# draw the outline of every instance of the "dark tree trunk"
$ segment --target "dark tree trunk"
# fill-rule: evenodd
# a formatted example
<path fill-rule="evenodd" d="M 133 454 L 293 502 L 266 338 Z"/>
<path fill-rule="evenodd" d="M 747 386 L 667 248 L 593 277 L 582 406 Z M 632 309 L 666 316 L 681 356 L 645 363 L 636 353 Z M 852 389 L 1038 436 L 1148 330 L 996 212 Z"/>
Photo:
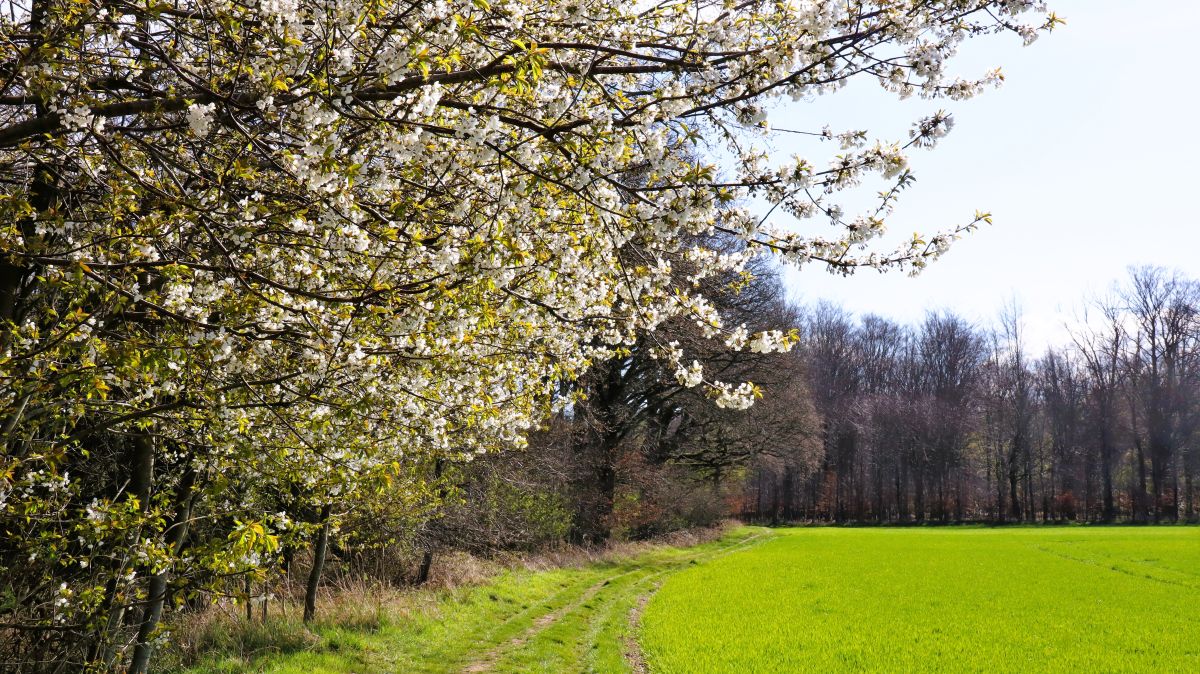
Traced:
<path fill-rule="evenodd" d="M 247 624 L 253 620 L 253 606 L 252 601 L 253 585 L 252 578 L 248 573 L 245 578 L 245 606 L 246 618 Z"/>
<path fill-rule="evenodd" d="M 1172 477 L 1172 483 L 1171 510 L 1169 514 L 1172 522 L 1177 524 L 1181 507 L 1179 473 L 1179 458 L 1177 453 L 1174 459 L 1171 473 Z"/>
<path fill-rule="evenodd" d="M 1184 464 L 1185 514 L 1186 520 L 1190 522 L 1195 518 L 1195 510 L 1193 484 L 1193 478 L 1190 463 L 1185 457 Z"/>
<path fill-rule="evenodd" d="M 430 577 L 431 570 L 434 554 L 432 548 L 428 548 L 423 552 L 422 557 L 415 580 L 415 585 L 423 585 L 427 583 Z"/>
<path fill-rule="evenodd" d="M 324 505 L 320 513 L 321 527 L 317 538 L 314 544 L 312 565 L 307 582 L 303 618 L 304 623 L 311 623 L 315 616 L 317 594 L 327 551 L 330 526 L 330 505 Z"/>
<path fill-rule="evenodd" d="M 914 513 L 916 522 L 923 523 L 925 519 L 925 508 L 923 468 L 918 466 L 914 472 Z"/>
<path fill-rule="evenodd" d="M 1135 488 L 1134 500 L 1135 520 L 1145 524 L 1149 519 L 1149 512 L 1148 495 L 1146 485 L 1147 477 L 1146 461 L 1142 443 L 1140 440 L 1135 443 L 1136 447 L 1137 474 Z"/>
<path fill-rule="evenodd" d="M 415 581 L 415 585 L 423 585 L 427 583 L 430 576 L 434 555 L 434 541 L 426 541 L 425 549 L 423 552 Z M 445 489 L 441 486 L 440 482 L 444 469 L 444 461 L 441 457 L 435 460 L 433 472 L 434 481 L 439 483 L 437 489 L 437 494 L 440 500 L 445 496 Z"/>
<path fill-rule="evenodd" d="M 1165 474 L 1166 462 L 1163 458 L 1168 452 L 1159 441 L 1150 445 L 1150 465 L 1152 496 L 1151 515 L 1154 523 L 1159 523 L 1164 515 L 1168 515 L 1164 507 Z"/>
<path fill-rule="evenodd" d="M 885 509 L 885 471 L 883 466 L 877 466 L 875 472 L 875 487 L 876 491 L 874 505 L 876 523 L 882 524 L 886 520 Z"/>
<path fill-rule="evenodd" d="M 1101 461 L 1103 509 L 1103 522 L 1110 523 L 1115 522 L 1117 515 L 1114 494 L 1112 458 L 1113 454 L 1113 448 L 1110 441 L 1107 437 L 1102 441 L 1101 452 Z"/>
<path fill-rule="evenodd" d="M 1031 523 L 1036 520 L 1036 506 L 1035 495 L 1033 485 L 1033 473 L 1032 452 L 1031 448 L 1027 443 L 1024 454 L 1024 491 L 1026 508 L 1025 509 L 1026 521 Z"/>
<path fill-rule="evenodd" d="M 178 488 L 174 501 L 177 514 L 165 533 L 165 541 L 173 556 L 178 556 L 183 549 L 192 517 L 196 472 L 189 468 L 185 473 Z M 169 569 L 164 569 L 151 578 L 147 600 L 148 604 L 144 610 L 138 636 L 138 648 L 141 648 L 149 642 L 160 621 L 168 591 Z M 136 671 L 132 666 L 130 671 Z"/>
<path fill-rule="evenodd" d="M 895 476 L 896 502 L 896 515 L 899 522 L 907 522 L 908 518 L 907 497 L 905 488 L 907 481 L 907 477 L 905 469 L 905 463 L 902 458 L 897 467 Z"/>
<path fill-rule="evenodd" d="M 593 532 L 594 542 L 602 542 L 611 537 L 614 511 L 616 480 L 616 469 L 614 465 L 613 451 L 605 447 L 601 463 L 596 467 L 597 502 L 597 511 L 593 516 L 595 521 L 589 523 L 590 527 Z"/>
<path fill-rule="evenodd" d="M 795 487 L 794 468 L 790 465 L 786 465 L 781 487 L 783 507 L 783 516 L 786 521 L 793 521 L 795 517 L 794 495 Z"/>
<path fill-rule="evenodd" d="M 143 610 L 139 626 L 136 644 L 128 674 L 144 674 L 147 670 L 152 649 L 151 638 L 161 616 L 162 602 L 166 593 L 166 571 L 151 575 L 147 589 L 147 603 Z M 154 441 L 150 436 L 143 434 L 133 436 L 130 449 L 131 465 L 131 476 L 128 489 L 131 496 L 138 498 L 143 512 L 149 509 L 152 495 L 154 478 Z M 177 511 L 179 516 L 189 520 L 182 503 Z M 191 498 L 189 493 L 185 498 Z"/>
<path fill-rule="evenodd" d="M 1009 486 L 1009 499 L 1010 515 L 1013 520 L 1018 523 L 1023 519 L 1023 512 L 1019 493 L 1020 483 L 1020 479 L 1018 459 L 1018 448 L 1015 442 L 1013 448 L 1008 455 L 1007 468 L 1007 475 Z"/>

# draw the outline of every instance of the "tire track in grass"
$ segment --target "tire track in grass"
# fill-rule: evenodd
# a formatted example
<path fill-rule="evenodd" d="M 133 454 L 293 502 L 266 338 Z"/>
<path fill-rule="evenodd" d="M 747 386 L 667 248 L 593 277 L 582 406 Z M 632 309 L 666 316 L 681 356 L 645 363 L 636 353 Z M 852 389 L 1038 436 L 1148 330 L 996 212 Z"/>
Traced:
<path fill-rule="evenodd" d="M 605 577 L 588 588 L 573 601 L 559 608 L 542 615 L 533 621 L 532 625 L 521 634 L 492 648 L 481 658 L 469 665 L 463 670 L 464 674 L 478 674 L 491 671 L 496 664 L 509 652 L 519 649 L 545 630 L 559 621 L 565 616 L 574 611 L 600 592 L 606 586 L 615 580 L 638 570 L 631 570 Z"/>
<path fill-rule="evenodd" d="M 665 559 L 649 556 L 628 561 L 635 566 L 607 582 L 595 595 L 557 616 L 556 620 L 523 646 L 530 650 L 510 649 L 504 654 L 496 669 L 505 671 L 526 672 L 533 668 L 554 673 L 573 671 L 600 672 L 631 671 L 630 652 L 625 648 L 631 639 L 636 647 L 636 635 L 628 620 L 628 614 L 637 604 L 641 595 L 649 598 L 665 576 L 687 567 L 731 554 L 761 542 L 764 534 L 757 534 L 728 544 L 714 550 L 681 551 L 677 557 Z M 541 654 L 542 660 L 530 659 L 533 654 Z M 577 611 L 583 611 L 586 615 L 576 616 Z M 648 584 L 653 587 L 648 592 L 644 589 Z M 579 620 L 586 620 L 586 625 L 580 625 Z"/>
<path fill-rule="evenodd" d="M 625 659 L 633 674 L 648 674 L 649 670 L 637 638 L 641 623 L 642 616 L 649 601 L 662 585 L 660 580 L 649 592 L 639 595 L 628 615 L 627 619 L 629 631 L 624 640 L 624 653 Z"/>
<path fill-rule="evenodd" d="M 607 606 L 590 621 L 589 628 L 579 643 L 579 647 L 584 650 L 584 657 L 580 658 L 586 665 L 586 672 L 602 672 L 613 671 L 610 665 L 607 670 L 602 663 L 605 659 L 630 665 L 628 647 L 628 643 L 633 637 L 626 615 L 637 605 L 640 596 L 646 596 L 642 589 L 648 585 L 654 585 L 668 570 L 654 570 L 648 567 L 644 576 L 633 581 L 607 603 Z"/>
<path fill-rule="evenodd" d="M 1135 578 L 1194 590 L 1200 588 L 1197 584 L 1159 576 L 1146 572 L 1140 572 L 1121 566 L 1121 564 L 1143 564 L 1160 573 L 1169 572 L 1190 576 L 1195 575 L 1152 564 L 1141 563 L 1136 560 L 1126 560 L 1102 554 L 1103 560 L 1084 557 L 1076 557 L 1042 546 L 1033 546 L 1040 551 L 1067 560 L 1126 575 Z"/>
<path fill-rule="evenodd" d="M 704 562 L 737 552 L 762 542 L 766 534 L 758 533 L 712 551 L 686 554 L 675 560 L 633 559 L 621 563 L 625 571 L 603 575 L 572 600 L 539 616 L 520 634 L 494 645 L 463 669 L 463 673 L 478 674 L 495 671 L 518 671 L 505 666 L 507 660 L 519 659 L 523 649 L 564 623 L 564 619 L 585 607 L 596 612 L 588 622 L 588 629 L 573 640 L 578 662 L 594 670 L 601 635 L 610 627 L 619 623 L 629 631 L 621 640 L 620 649 L 626 665 L 636 672 L 646 672 L 636 637 L 636 625 L 631 621 L 632 611 L 644 607 L 662 582 L 662 577 L 692 564 Z M 553 606 L 554 600 L 576 591 L 581 583 L 575 583 L 557 593 L 550 599 L 535 605 L 541 607 Z M 533 606 L 509 618 L 489 634 L 495 634 L 533 610 Z M 622 581 L 637 574 L 646 574 L 627 583 Z M 648 583 L 653 584 L 649 591 L 640 591 Z M 625 604 L 631 605 L 629 611 L 618 610 Z"/>
<path fill-rule="evenodd" d="M 530 622 L 535 623 L 549 613 L 560 609 L 555 607 L 561 600 L 575 592 L 588 579 L 584 577 L 570 582 L 563 583 L 558 590 L 547 596 L 538 600 L 530 601 L 527 605 L 496 624 L 491 628 L 479 639 L 478 643 L 489 647 L 488 653 L 500 648 L 506 643 L 520 637 L 497 637 L 506 633 L 516 623 L 523 620 L 541 610 L 547 610 Z M 479 661 L 475 659 L 469 661 L 466 671 L 470 671 L 469 667 L 477 665 Z M 459 656 L 465 659 L 473 657 L 470 652 Z"/>

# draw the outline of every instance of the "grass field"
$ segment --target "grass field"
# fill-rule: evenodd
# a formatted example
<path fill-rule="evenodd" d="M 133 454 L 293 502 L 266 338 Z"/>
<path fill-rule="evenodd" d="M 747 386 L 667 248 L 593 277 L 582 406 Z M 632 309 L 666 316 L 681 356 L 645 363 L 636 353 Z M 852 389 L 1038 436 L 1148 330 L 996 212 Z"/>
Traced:
<path fill-rule="evenodd" d="M 394 596 L 376 625 L 317 625 L 317 640 L 294 624 L 309 640 L 292 642 L 260 634 L 258 647 L 213 650 L 192 672 L 359 673 L 540 672 L 549 674 L 647 672 L 656 674 L 838 672 L 1200 672 L 1200 529 L 1194 528 L 1030 528 L 858 529 L 735 529 L 718 541 L 690 548 L 659 547 L 614 561 L 541 572 L 515 569 L 484 585 L 448 591 L 420 591 Z"/>
<path fill-rule="evenodd" d="M 775 537 L 751 549 L 682 571 L 668 579 L 643 612 L 641 643 L 651 671 L 656 673 L 885 671 L 892 672 L 1200 672 L 1200 530 L 1193 528 L 1063 528 L 969 529 L 796 529 L 775 531 Z"/>

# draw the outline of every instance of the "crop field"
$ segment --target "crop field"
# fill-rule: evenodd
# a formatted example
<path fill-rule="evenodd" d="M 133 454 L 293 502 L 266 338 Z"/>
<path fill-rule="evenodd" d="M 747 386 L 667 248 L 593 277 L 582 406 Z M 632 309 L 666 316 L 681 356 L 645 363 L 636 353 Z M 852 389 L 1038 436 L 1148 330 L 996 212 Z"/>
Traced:
<path fill-rule="evenodd" d="M 1200 529 L 1112 527 L 1108 528 L 928 529 L 776 529 L 773 537 L 749 549 L 688 568 L 668 578 L 643 613 L 640 640 L 650 671 L 663 673 L 889 671 L 1200 672 Z"/>

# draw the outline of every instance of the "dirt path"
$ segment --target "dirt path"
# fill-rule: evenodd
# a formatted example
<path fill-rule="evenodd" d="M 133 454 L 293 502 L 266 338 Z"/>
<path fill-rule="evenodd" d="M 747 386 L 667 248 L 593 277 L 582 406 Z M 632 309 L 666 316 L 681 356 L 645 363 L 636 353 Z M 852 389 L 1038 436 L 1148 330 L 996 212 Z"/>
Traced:
<path fill-rule="evenodd" d="M 634 606 L 630 611 L 628 615 L 629 632 L 624 639 L 624 653 L 626 661 L 634 674 L 648 674 L 649 671 L 636 636 L 640 628 L 641 618 L 646 606 L 651 598 L 661 586 L 661 580 L 653 586 L 650 591 L 639 596 Z"/>

